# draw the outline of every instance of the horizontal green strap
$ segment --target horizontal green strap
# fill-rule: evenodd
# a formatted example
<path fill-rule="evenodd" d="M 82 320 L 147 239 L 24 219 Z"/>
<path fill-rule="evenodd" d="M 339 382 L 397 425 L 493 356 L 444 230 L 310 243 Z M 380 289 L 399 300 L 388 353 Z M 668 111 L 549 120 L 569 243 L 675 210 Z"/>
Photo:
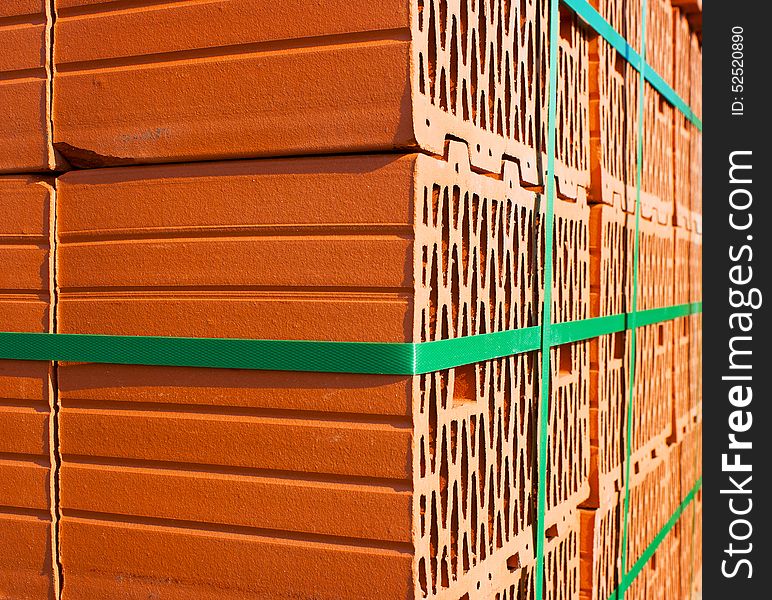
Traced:
<path fill-rule="evenodd" d="M 627 591 L 669 533 L 679 519 L 693 500 L 702 485 L 702 477 L 700 476 L 697 480 L 692 488 L 666 523 L 636 562 L 629 572 L 625 574 L 622 581 L 616 590 L 611 593 L 608 600 L 616 600 L 617 594 Z"/>
<path fill-rule="evenodd" d="M 627 314 L 618 314 L 609 316 L 592 318 L 579 321 L 566 322 L 552 325 L 551 330 L 551 345 L 554 346 L 581 341 L 626 330 Z"/>
<path fill-rule="evenodd" d="M 7 359 L 144 365 L 293 371 L 342 372 L 369 374 L 413 374 L 415 369 L 415 343 L 375 343 L 295 340 L 269 340 L 80 334 L 0 333 L 0 358 Z"/>
<path fill-rule="evenodd" d="M 593 318 L 577 321 L 553 324 L 551 328 L 551 346 L 555 346 L 594 338 L 634 328 L 667 321 L 697 313 L 702 312 L 702 303 L 698 302 L 621 314 Z"/>
<path fill-rule="evenodd" d="M 585 0 L 561 0 L 564 4 L 570 8 L 597 33 L 602 37 L 635 69 L 640 72 L 643 61 L 639 53 L 614 28 L 600 13 Z M 685 115 L 690 122 L 700 131 L 702 131 L 702 123 L 690 107 L 654 70 L 650 65 L 646 64 L 644 72 L 644 77 L 668 102 Z"/>
<path fill-rule="evenodd" d="M 671 320 L 697 313 L 702 312 L 702 303 L 698 302 L 646 310 L 628 314 L 628 328 L 641 327 Z"/>
<path fill-rule="evenodd" d="M 473 363 L 539 350 L 541 346 L 541 326 L 421 343 L 349 342 L 298 340 L 277 340 L 76 334 L 27 333 L 8 332 L 0 333 L 0 359 L 191 367 L 404 375 L 422 374 Z M 551 325 L 550 346 L 589 339 L 630 328 L 668 320 L 702 311 L 701 303 L 696 303 Z"/>
<path fill-rule="evenodd" d="M 534 326 L 526 328 L 505 331 L 415 344 L 416 348 L 416 367 L 414 374 L 428 373 L 473 363 L 539 350 L 541 346 L 541 326 Z"/>

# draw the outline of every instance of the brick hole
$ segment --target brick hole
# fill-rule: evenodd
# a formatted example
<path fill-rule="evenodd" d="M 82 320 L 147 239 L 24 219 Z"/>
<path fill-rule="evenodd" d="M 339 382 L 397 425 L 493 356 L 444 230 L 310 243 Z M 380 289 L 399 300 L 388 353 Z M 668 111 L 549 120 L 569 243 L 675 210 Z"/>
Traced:
<path fill-rule="evenodd" d="M 477 31 L 473 29 L 471 37 L 471 48 L 470 52 L 471 56 L 470 77 L 469 81 L 470 93 L 472 101 L 471 110 L 471 121 L 477 124 L 478 96 L 478 54 L 477 50 L 478 46 L 477 41 L 478 36 Z M 465 110 L 465 119 L 469 120 L 467 112 Z"/>
<path fill-rule="evenodd" d="M 515 571 L 521 568 L 520 554 L 516 553 L 508 558 L 506 562 L 509 571 Z"/>
<path fill-rule="evenodd" d="M 447 529 L 447 518 L 449 485 L 449 461 L 447 453 L 447 439 L 446 441 L 447 430 L 443 426 L 442 431 L 440 454 L 439 486 L 440 498 L 440 505 L 441 521 L 443 529 Z"/>
<path fill-rule="evenodd" d="M 659 324 L 657 328 L 658 332 L 658 346 L 662 347 L 665 343 L 665 325 L 663 324 Z"/>
<path fill-rule="evenodd" d="M 545 533 L 545 537 L 549 540 L 556 538 L 558 535 L 558 528 L 556 524 L 555 524 L 546 529 Z"/>
<path fill-rule="evenodd" d="M 571 348 L 569 347 L 565 347 L 559 348 L 557 350 L 559 357 L 559 375 L 570 375 L 573 371 L 573 362 Z"/>
<path fill-rule="evenodd" d="M 425 559 L 421 558 L 419 562 L 419 584 L 424 596 L 427 596 L 429 591 L 427 586 L 426 565 Z"/>
<path fill-rule="evenodd" d="M 435 98 L 436 82 L 437 56 L 437 33 L 435 25 L 435 14 L 434 3 L 430 2 L 428 22 L 428 32 L 427 71 L 429 82 L 429 93 L 432 98 Z"/>
<path fill-rule="evenodd" d="M 477 377 L 475 364 L 470 364 L 454 368 L 454 379 L 453 406 L 457 406 L 470 403 L 476 402 Z"/>
<path fill-rule="evenodd" d="M 436 496 L 432 493 L 431 502 L 430 529 L 429 551 L 431 571 L 431 575 L 432 587 L 436 589 L 438 569 L 438 561 L 437 557 L 438 551 L 438 519 L 436 503 Z"/>
<path fill-rule="evenodd" d="M 485 48 L 487 44 L 487 28 L 486 24 L 487 20 L 486 15 L 486 5 L 484 1 L 480 0 L 478 6 L 477 12 L 478 18 L 477 31 L 479 35 L 480 44 L 479 45 L 480 48 Z"/>
<path fill-rule="evenodd" d="M 621 331 L 613 334 L 614 337 L 613 341 L 614 345 L 614 359 L 620 360 L 624 359 L 626 347 L 625 340 L 625 332 Z"/>

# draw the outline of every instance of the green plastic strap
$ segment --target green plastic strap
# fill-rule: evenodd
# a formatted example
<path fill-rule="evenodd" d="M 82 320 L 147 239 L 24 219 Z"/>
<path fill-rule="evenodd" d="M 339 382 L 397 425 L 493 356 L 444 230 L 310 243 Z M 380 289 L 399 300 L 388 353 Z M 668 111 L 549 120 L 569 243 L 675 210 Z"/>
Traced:
<path fill-rule="evenodd" d="M 553 235 L 555 180 L 555 155 L 556 133 L 558 49 L 559 15 L 559 0 L 550 0 L 549 5 L 550 17 L 549 40 L 549 66 L 547 132 L 546 146 L 547 162 L 545 189 L 545 211 L 544 292 L 542 322 L 540 395 L 537 410 L 538 435 L 537 442 L 538 456 L 536 537 L 535 546 L 536 561 L 535 598 L 543 598 L 546 501 L 548 420 L 549 410 L 551 329 L 552 325 L 551 304 L 553 277 Z"/>
<path fill-rule="evenodd" d="M 23 360 L 46 360 L 118 364 L 300 371 L 336 372 L 413 374 L 415 366 L 415 344 L 405 343 L 374 343 L 200 338 L 72 334 L 0 333 L 0 358 Z"/>
<path fill-rule="evenodd" d="M 643 58 L 613 27 L 600 13 L 585 0 L 561 0 L 564 4 L 570 8 L 596 32 L 608 42 L 634 68 L 639 72 L 644 71 L 644 78 L 672 105 L 685 115 L 690 122 L 700 131 L 702 131 L 702 123 L 690 107 L 650 66 L 646 64 Z"/>
<path fill-rule="evenodd" d="M 614 600 L 621 597 L 627 591 L 669 533 L 695 497 L 702 485 L 702 477 L 700 476 L 692 488 L 683 500 L 679 506 L 633 566 L 631 570 L 624 575 L 620 584 L 609 596 L 607 600 Z"/>
<path fill-rule="evenodd" d="M 84 334 L 0 333 L 0 359 L 31 360 L 193 367 L 405 375 L 427 373 L 462 365 L 540 349 L 541 328 L 537 326 L 488 334 L 421 343 L 380 343 L 291 340 L 269 340 L 100 335 Z"/>
<path fill-rule="evenodd" d="M 627 317 L 626 313 L 602 317 L 597 317 L 579 321 L 568 322 L 553 324 L 551 330 L 551 346 L 556 346 L 568 343 L 576 342 L 594 338 L 604 335 L 615 333 L 626 329 Z"/>
<path fill-rule="evenodd" d="M 597 337 L 635 328 L 667 321 L 702 312 L 702 302 L 697 302 L 666 307 L 593 318 L 576 321 L 552 324 L 551 328 L 550 345 L 554 346 L 592 339 Z"/>
<path fill-rule="evenodd" d="M 0 359 L 191 367 L 407 375 L 422 374 L 542 349 L 542 326 L 534 327 L 421 343 L 339 342 L 331 341 L 164 337 L 158 336 L 128 336 L 85 334 L 63 334 L 0 332 Z M 589 339 L 630 328 L 634 316 L 630 313 L 551 325 L 550 339 L 551 346 Z M 701 302 L 640 312 L 637 318 L 648 324 L 701 311 Z"/>
<path fill-rule="evenodd" d="M 563 3 L 570 8 L 596 32 L 602 37 L 624 57 L 627 62 L 631 64 L 636 71 L 640 71 L 642 60 L 641 56 L 613 26 L 593 7 L 585 0 L 562 0 Z"/>
<path fill-rule="evenodd" d="M 636 348 L 636 327 L 642 322 L 637 313 L 638 276 L 640 215 L 643 153 L 643 128 L 645 104 L 644 100 L 645 92 L 644 80 L 646 71 L 645 52 L 646 26 L 646 15 L 647 9 L 646 0 L 642 0 L 641 11 L 641 23 L 642 59 L 639 82 L 639 102 L 636 153 L 636 190 L 634 244 L 633 259 L 633 278 L 631 292 L 631 312 L 633 316 L 631 320 L 632 329 L 630 333 L 631 343 L 631 358 L 629 367 L 628 400 L 625 441 L 625 460 L 624 489 L 622 513 L 623 518 L 622 547 L 621 582 L 625 583 L 627 575 L 626 570 L 627 560 L 629 507 L 630 499 L 630 459 L 632 447 L 632 433 L 634 409 L 635 364 Z M 623 600 L 626 588 L 620 585 L 617 595 L 618 600 Z"/>

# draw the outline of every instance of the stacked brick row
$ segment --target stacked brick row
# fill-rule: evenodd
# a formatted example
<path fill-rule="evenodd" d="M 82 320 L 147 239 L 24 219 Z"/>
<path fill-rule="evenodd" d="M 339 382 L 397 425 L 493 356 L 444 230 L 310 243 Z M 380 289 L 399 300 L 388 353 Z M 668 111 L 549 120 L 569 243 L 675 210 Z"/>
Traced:
<path fill-rule="evenodd" d="M 0 171 L 37 175 L 0 177 L 0 251 L 12 266 L 7 281 L 0 276 L 0 331 L 422 343 L 541 324 L 546 267 L 553 271 L 551 319 L 558 324 L 631 309 L 638 95 L 638 75 L 564 6 L 560 6 L 556 154 L 552 265 L 545 265 L 544 187 L 550 14 L 548 1 L 363 0 L 354 11 L 345 0 L 282 2 L 247 0 L 179 3 L 66 0 L 14 0 L 0 11 L 0 38 L 16 51 L 0 55 L 0 100 L 12 108 L 0 115 Z M 0 440 L 0 539 L 21 550 L 0 557 L 0 595 L 32 600 L 130 597 L 207 598 L 415 598 L 524 600 L 534 598 L 537 493 L 546 489 L 544 590 L 549 600 L 583 597 L 600 580 L 608 596 L 618 575 L 625 436 L 634 439 L 636 515 L 648 515 L 654 470 L 676 465 L 664 440 L 671 435 L 674 333 L 653 325 L 639 331 L 635 357 L 628 332 L 551 348 L 546 482 L 536 476 L 541 353 L 533 352 L 412 377 L 4 361 L 0 365 L 0 429 L 15 434 Z M 662 140 L 674 138 L 674 116 L 647 88 L 645 159 L 657 165 L 644 173 L 647 219 L 642 220 L 639 309 L 673 303 L 673 274 L 698 264 L 698 229 L 690 228 L 686 263 L 674 258 L 672 194 L 678 174 Z M 635 10 L 608 1 L 603 10 L 619 31 L 635 42 Z M 636 391 L 634 432 L 625 432 L 630 365 L 652 375 Z M 659 1 L 647 46 L 670 41 L 673 13 Z M 687 405 L 698 406 L 698 362 L 689 356 Z M 680 351 L 695 348 L 700 323 L 691 317 Z M 636 553 L 659 521 L 651 519 L 632 537 Z M 656 67 L 670 83 L 674 78 L 672 62 Z M 692 81 L 697 60 L 692 37 L 689 51 Z M 678 444 L 694 439 L 688 426 Z"/>
<path fill-rule="evenodd" d="M 701 421 L 701 314 L 637 328 L 635 353 L 632 357 L 628 332 L 592 339 L 591 428 L 591 494 L 581 507 L 582 599 L 606 600 L 619 584 L 623 568 L 628 573 L 694 485 L 701 468 L 694 465 L 694 447 Z M 701 301 L 701 204 L 693 200 L 700 195 L 699 130 L 647 83 L 644 87 L 643 147 L 638 235 L 638 311 Z M 613 48 L 600 39 L 590 45 L 591 149 L 593 164 L 590 192 L 592 317 L 618 314 L 631 309 L 635 219 L 639 74 L 619 58 Z M 648 2 L 646 60 L 688 103 L 699 100 L 692 83 L 698 81 L 699 43 L 687 20 L 667 2 Z M 691 587 L 697 589 L 699 560 L 692 543 L 699 543 L 692 512 L 686 512 L 627 591 L 626 598 L 691 598 Z M 599 12 L 639 50 L 639 10 L 626 11 L 611 1 L 596 3 Z M 627 548 L 623 548 L 623 500 L 628 491 Z M 635 377 L 631 407 L 629 403 L 630 366 L 634 361 Z M 629 479 L 625 488 L 626 453 L 629 436 Z M 632 431 L 627 430 L 628 410 L 633 410 Z M 628 560 L 622 566 L 623 549 Z"/>
<path fill-rule="evenodd" d="M 55 478 L 55 378 L 52 363 L 0 360 L 0 538 L 4 550 L 0 555 L 0 595 L 10 598 L 56 599 L 58 582 L 54 575 L 56 539 Z M 33 176 L 0 176 L 0 261 L 4 266 L 0 271 L 0 322 L 4 331 L 50 333 L 54 327 L 53 217 L 54 195 L 50 180 Z"/>

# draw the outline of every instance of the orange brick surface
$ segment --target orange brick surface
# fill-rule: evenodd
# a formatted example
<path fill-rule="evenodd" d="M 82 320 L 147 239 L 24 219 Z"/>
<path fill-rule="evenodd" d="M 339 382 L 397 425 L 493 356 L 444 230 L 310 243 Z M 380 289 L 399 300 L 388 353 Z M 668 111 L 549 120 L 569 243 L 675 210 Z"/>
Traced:
<path fill-rule="evenodd" d="M 613 495 L 621 489 L 623 475 L 622 466 L 626 425 L 625 413 L 629 394 L 630 334 L 624 331 L 590 340 L 590 451 L 591 492 L 587 505 L 596 506 L 607 503 Z M 591 284 L 591 317 L 597 317 L 625 313 L 631 308 L 632 270 L 634 218 L 618 208 L 600 204 L 591 206 L 590 226 Z"/>
<path fill-rule="evenodd" d="M 631 213 L 635 211 L 638 104 L 639 73 L 607 42 L 599 36 L 590 42 L 589 50 L 590 64 L 590 124 L 591 184 L 589 195 L 590 201 L 613 205 Z M 600 0 L 595 6 L 603 17 L 623 36 L 628 37 L 628 14 L 623 3 L 606 0 Z"/>
<path fill-rule="evenodd" d="M 537 111 L 546 114 L 545 74 L 536 69 L 536 56 L 547 57 L 548 2 L 477 4 L 423 0 L 368 0 L 353 10 L 345 0 L 306 0 L 290 3 L 249 0 L 144 5 L 127 11 L 106 1 L 57 0 L 54 122 L 56 147 L 76 166 L 407 149 L 422 149 L 442 156 L 447 137 L 466 140 L 474 166 L 501 174 L 503 155 L 518 160 L 524 180 L 539 184 L 536 151 L 539 136 L 546 140 L 545 126 L 538 132 Z M 568 13 L 561 17 L 560 72 L 558 167 L 562 193 L 572 195 L 589 183 L 587 84 L 587 31 Z"/>
<path fill-rule="evenodd" d="M 79 598 L 95 592 L 189 594 L 214 598 L 230 595 L 270 597 L 377 597 L 442 596 L 474 588 L 516 554 L 524 565 L 532 553 L 532 422 L 535 356 L 524 355 L 413 378 L 225 371 L 63 364 L 60 368 L 62 475 L 62 560 L 65 577 L 64 598 Z M 59 183 L 59 327 L 64 332 L 385 341 L 430 340 L 518 327 L 537 318 L 530 250 L 535 246 L 535 195 L 520 188 L 511 170 L 503 181 L 471 173 L 464 147 L 453 145 L 450 163 L 419 155 L 277 160 L 83 171 L 66 174 Z M 180 565 L 169 562 L 183 547 L 190 560 Z M 247 565 L 237 578 L 226 563 Z"/>
<path fill-rule="evenodd" d="M 620 583 L 620 562 L 622 539 L 622 505 L 618 491 L 607 503 L 598 508 L 590 510 L 580 510 L 581 526 L 580 540 L 581 544 L 581 589 L 579 597 L 582 600 L 607 600 Z"/>
<path fill-rule="evenodd" d="M 58 592 L 52 551 L 55 546 L 53 497 L 55 488 L 53 467 L 55 463 L 53 446 L 54 418 L 53 370 L 50 363 L 1 360 L 0 365 L 0 517 L 0 539 L 3 549 L 0 553 L 0 597 L 24 600 L 53 600 Z M 53 328 L 52 301 L 53 260 L 50 251 L 54 195 L 50 182 L 32 177 L 0 177 L 0 262 L 5 266 L 0 271 L 0 331 L 50 332 Z"/>
<path fill-rule="evenodd" d="M 51 17 L 49 3 L 45 0 L 4 0 L 0 6 L 0 108 L 0 173 L 46 171 L 56 166 L 51 144 L 50 93 L 51 86 L 50 39 Z"/>

